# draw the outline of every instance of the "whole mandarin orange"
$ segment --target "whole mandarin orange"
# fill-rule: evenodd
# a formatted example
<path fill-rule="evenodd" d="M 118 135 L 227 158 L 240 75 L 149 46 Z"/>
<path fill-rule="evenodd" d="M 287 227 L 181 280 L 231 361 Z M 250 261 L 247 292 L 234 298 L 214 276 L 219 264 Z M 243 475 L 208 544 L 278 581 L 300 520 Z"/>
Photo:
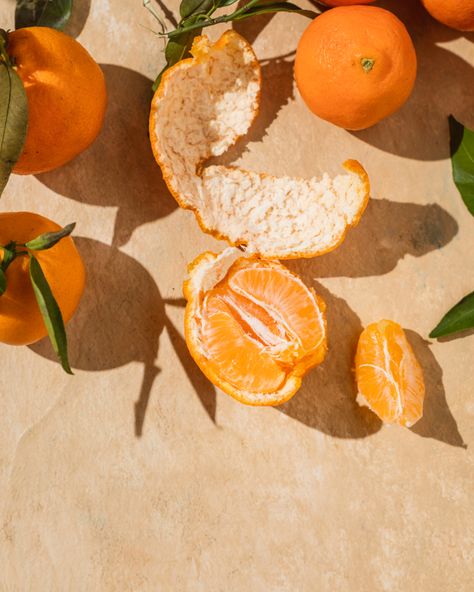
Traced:
<path fill-rule="evenodd" d="M 334 8 L 316 17 L 305 30 L 298 45 L 295 64 L 295 76 L 298 88 L 307 106 L 319 117 L 346 129 L 357 130 L 368 128 L 399 109 L 410 96 L 416 79 L 417 61 L 414 46 L 404 24 L 389 11 L 377 7 L 361 6 L 347 6 Z"/>
<path fill-rule="evenodd" d="M 7 289 L 0 297 L 0 342 L 15 345 L 25 345 L 33 343 L 45 337 L 47 333 L 33 290 L 29 276 L 29 256 L 18 256 L 8 267 L 6 271 Z M 33 252 L 39 262 L 60 309 L 65 323 L 69 321 L 79 304 L 85 285 L 85 271 L 83 263 L 71 237 L 65 237 L 48 250 Z M 52 221 L 37 214 L 26 212 L 17 212 L 13 213 L 0 213 L 0 245 L 5 246 L 12 241 L 23 244 L 44 233 L 57 231 L 61 227 Z M 0 248 L 0 261 L 3 261 L 3 250 Z"/>
<path fill-rule="evenodd" d="M 17 72 L 24 84 L 28 101 L 28 127 L 24 150 L 14 168 L 14 173 L 27 174 L 36 174 L 60 167 L 75 157 L 92 143 L 102 127 L 106 106 L 106 86 L 102 70 L 89 54 L 77 41 L 63 33 L 47 27 L 31 27 L 9 32 L 7 51 L 14 61 Z"/>
<path fill-rule="evenodd" d="M 452 28 L 463 31 L 474 31 L 474 0 L 421 0 L 428 12 L 438 21 Z"/>

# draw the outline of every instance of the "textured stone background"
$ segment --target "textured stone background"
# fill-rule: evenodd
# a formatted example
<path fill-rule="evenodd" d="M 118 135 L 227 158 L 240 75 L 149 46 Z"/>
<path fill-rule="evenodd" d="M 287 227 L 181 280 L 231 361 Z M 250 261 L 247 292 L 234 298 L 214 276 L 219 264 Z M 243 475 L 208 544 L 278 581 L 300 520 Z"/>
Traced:
<path fill-rule="evenodd" d="M 335 172 L 344 158 L 357 158 L 367 167 L 373 186 L 372 201 L 362 221 L 338 251 L 318 259 L 291 263 L 328 302 L 331 349 L 326 362 L 309 376 L 299 394 L 281 409 L 249 409 L 218 392 L 203 378 L 188 355 L 182 337 L 183 304 L 180 291 L 187 263 L 206 248 L 224 247 L 200 232 L 192 214 L 179 210 L 167 192 L 149 149 L 146 124 L 151 80 L 162 64 L 161 42 L 147 29 L 156 25 L 138 0 L 76 0 L 76 16 L 69 28 L 103 66 L 109 90 L 109 108 L 104 130 L 92 148 L 61 170 L 36 177 L 12 178 L 0 203 L 1 210 L 34 210 L 63 224 L 74 220 L 89 277 L 85 298 L 69 330 L 74 377 L 64 375 L 44 342 L 28 348 L 1 347 L 0 396 L 0 590 L 7 592 L 159 592 L 453 591 L 471 591 L 474 576 L 473 505 L 473 334 L 441 343 L 427 341 L 427 335 L 444 312 L 474 287 L 474 224 L 452 183 L 448 158 L 447 114 L 451 113 L 474 128 L 474 36 L 463 36 L 431 21 L 416 0 L 383 2 L 408 24 L 419 55 L 419 77 L 412 99 L 397 115 L 368 131 L 352 134 L 320 121 L 308 112 L 291 83 L 293 51 L 307 20 L 291 14 L 265 18 L 238 26 L 263 61 L 264 87 L 262 114 L 249 136 L 224 160 L 241 163 L 255 170 L 309 176 L 324 170 Z M 386 316 L 403 324 L 424 367 L 428 392 L 425 417 L 412 431 L 382 426 L 375 417 L 356 408 L 351 366 L 355 343 L 363 325 Z M 0 23 L 13 27 L 14 0 L 0 0 Z"/>

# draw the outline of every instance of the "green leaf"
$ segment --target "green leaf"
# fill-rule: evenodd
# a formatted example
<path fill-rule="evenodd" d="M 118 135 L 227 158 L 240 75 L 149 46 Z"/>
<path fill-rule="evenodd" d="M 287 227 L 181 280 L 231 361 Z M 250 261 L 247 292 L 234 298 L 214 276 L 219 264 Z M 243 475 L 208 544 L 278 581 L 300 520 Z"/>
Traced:
<path fill-rule="evenodd" d="M 45 233 L 26 243 L 24 246 L 30 250 L 36 251 L 45 250 L 49 249 L 58 243 L 61 239 L 70 235 L 74 229 L 76 224 L 72 223 L 66 226 L 60 230 L 55 232 L 49 232 Z"/>
<path fill-rule="evenodd" d="M 184 19 L 190 16 L 200 14 L 205 14 L 214 7 L 214 0 L 183 0 L 180 5 L 180 14 L 183 20 Z"/>
<path fill-rule="evenodd" d="M 296 5 L 290 2 L 280 2 L 268 3 L 262 2 L 262 3 L 254 5 L 240 14 L 236 15 L 233 20 L 243 20 L 250 17 L 263 14 L 282 12 L 295 12 L 312 19 L 319 15 L 316 12 L 309 10 L 302 9 Z"/>
<path fill-rule="evenodd" d="M 221 0 L 220 2 L 219 0 L 218 7 L 220 8 L 229 6 L 239 1 L 240 0 Z"/>
<path fill-rule="evenodd" d="M 33 26 L 43 26 L 50 27 L 61 30 L 65 27 L 71 15 L 73 0 L 17 0 L 16 4 L 15 21 L 15 25 L 16 29 Z"/>
<path fill-rule="evenodd" d="M 7 286 L 7 282 L 6 275 L 3 269 L 0 266 L 0 296 L 3 295 L 6 290 Z"/>
<path fill-rule="evenodd" d="M 194 38 L 202 32 L 200 28 L 190 32 L 182 33 L 168 40 L 165 50 L 166 63 L 156 79 L 152 87 L 153 93 L 157 90 L 164 72 L 172 66 L 189 56 Z"/>
<path fill-rule="evenodd" d="M 430 338 L 437 338 L 468 329 L 474 328 L 474 292 L 472 292 L 455 305 L 442 319 L 436 327 L 430 334 Z"/>
<path fill-rule="evenodd" d="M 464 202 L 471 214 L 474 215 L 474 131 L 467 129 L 452 116 L 449 116 L 451 157 L 452 163 L 453 178 Z"/>
<path fill-rule="evenodd" d="M 12 170 L 23 149 L 26 135 L 28 120 L 28 105 L 23 83 L 15 71 L 11 66 L 0 60 L 0 196 L 7 183 Z"/>
<path fill-rule="evenodd" d="M 66 333 L 63 318 L 61 312 L 41 267 L 38 261 L 34 256 L 30 256 L 29 272 L 31 281 L 38 305 L 46 327 L 54 350 L 60 359 L 63 369 L 69 374 L 73 374 L 68 360 L 67 343 Z"/>

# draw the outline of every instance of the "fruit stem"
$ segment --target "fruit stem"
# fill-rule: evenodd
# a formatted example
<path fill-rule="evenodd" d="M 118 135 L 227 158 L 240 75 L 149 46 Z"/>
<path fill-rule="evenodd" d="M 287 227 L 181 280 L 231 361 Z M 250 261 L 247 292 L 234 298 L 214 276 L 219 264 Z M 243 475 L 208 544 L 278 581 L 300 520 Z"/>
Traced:
<path fill-rule="evenodd" d="M 360 61 L 363 68 L 366 73 L 369 73 L 372 69 L 375 63 L 375 60 L 371 58 L 363 57 Z"/>

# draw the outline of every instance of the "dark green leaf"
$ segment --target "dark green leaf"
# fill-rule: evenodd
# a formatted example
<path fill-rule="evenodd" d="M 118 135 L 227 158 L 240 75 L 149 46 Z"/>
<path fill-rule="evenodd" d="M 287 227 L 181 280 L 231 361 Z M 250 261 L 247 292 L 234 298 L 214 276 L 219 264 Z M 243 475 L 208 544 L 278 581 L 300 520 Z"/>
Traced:
<path fill-rule="evenodd" d="M 17 0 L 15 16 L 15 25 L 16 29 L 33 26 L 46 26 L 61 30 L 65 27 L 71 15 L 73 0 Z"/>
<path fill-rule="evenodd" d="M 240 0 L 220 0 L 218 4 L 219 9 L 220 8 L 224 7 L 229 6 L 239 1 Z"/>
<path fill-rule="evenodd" d="M 63 368 L 68 374 L 73 374 L 68 361 L 67 340 L 64 323 L 61 312 L 39 263 L 36 257 L 30 256 L 29 273 L 36 299 L 51 341 L 54 350 L 60 359 Z"/>
<path fill-rule="evenodd" d="M 168 40 L 165 50 L 166 63 L 153 84 L 152 90 L 155 92 L 160 84 L 164 72 L 172 66 L 189 56 L 194 38 L 201 33 L 201 29 L 196 29 L 191 32 L 182 33 Z"/>
<path fill-rule="evenodd" d="M 60 230 L 55 232 L 51 232 L 45 233 L 26 243 L 25 246 L 30 250 L 36 250 L 36 251 L 49 249 L 55 245 L 63 238 L 71 234 L 75 227 L 75 222 L 66 226 Z"/>
<path fill-rule="evenodd" d="M 6 290 L 7 286 L 7 282 L 6 275 L 2 268 L 0 266 L 0 296 L 3 295 Z"/>
<path fill-rule="evenodd" d="M 472 292 L 455 305 L 442 319 L 435 329 L 428 335 L 432 338 L 437 338 L 468 329 L 474 328 L 474 292 Z"/>
<path fill-rule="evenodd" d="M 454 181 L 460 193 L 463 200 L 471 214 L 474 215 L 474 131 L 467 129 L 452 116 L 449 117 L 451 154 L 453 177 Z"/>
<path fill-rule="evenodd" d="M 312 19 L 316 17 L 319 14 L 313 11 L 303 9 L 290 2 L 282 2 L 266 3 L 262 2 L 251 7 L 235 17 L 233 20 L 243 20 L 250 17 L 263 14 L 282 12 L 295 12 Z"/>
<path fill-rule="evenodd" d="M 26 135 L 28 119 L 28 105 L 26 95 L 22 81 L 12 67 L 0 61 L 0 196 L 4 189 L 12 170 L 22 151 Z"/>
<path fill-rule="evenodd" d="M 206 13 L 214 7 L 214 0 L 183 0 L 180 5 L 180 14 L 183 20 L 192 15 L 202 14 Z"/>

